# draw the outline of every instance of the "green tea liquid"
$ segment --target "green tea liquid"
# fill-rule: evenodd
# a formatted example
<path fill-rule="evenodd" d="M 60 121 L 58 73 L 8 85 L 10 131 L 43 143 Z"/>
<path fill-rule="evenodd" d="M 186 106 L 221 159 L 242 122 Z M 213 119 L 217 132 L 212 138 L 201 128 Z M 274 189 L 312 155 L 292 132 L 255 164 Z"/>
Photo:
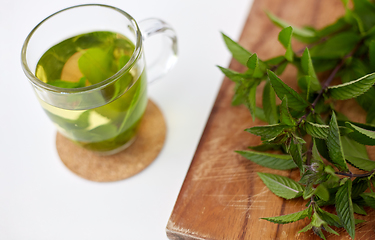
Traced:
<path fill-rule="evenodd" d="M 82 110 L 70 110 L 56 107 L 48 104 L 41 100 L 40 101 L 47 114 L 56 125 L 61 133 L 87 149 L 98 152 L 109 153 L 118 149 L 131 142 L 134 138 L 147 104 L 147 86 L 146 73 L 133 68 L 124 74 L 113 84 L 104 91 L 98 91 L 95 97 L 104 98 L 103 94 L 110 95 L 112 100 L 105 105 L 94 108 Z M 122 35 L 111 32 L 93 32 L 72 37 L 57 44 L 44 53 L 36 66 L 36 75 L 41 81 L 54 86 L 64 88 L 80 88 L 96 84 L 110 77 L 120 70 L 129 60 L 135 48 L 132 42 Z M 71 101 L 80 101 L 72 95 Z"/>

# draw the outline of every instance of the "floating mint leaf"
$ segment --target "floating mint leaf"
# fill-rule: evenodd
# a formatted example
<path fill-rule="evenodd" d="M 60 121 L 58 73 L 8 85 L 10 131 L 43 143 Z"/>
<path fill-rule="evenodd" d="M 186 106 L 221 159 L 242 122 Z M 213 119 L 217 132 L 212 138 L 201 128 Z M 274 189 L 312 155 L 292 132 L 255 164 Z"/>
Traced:
<path fill-rule="evenodd" d="M 109 50 L 106 51 L 100 48 L 90 48 L 84 52 L 78 60 L 78 64 L 79 68 L 82 73 L 88 80 L 91 84 L 95 84 L 100 82 L 110 77 L 115 72 L 111 71 L 111 64 L 112 63 L 113 55 Z"/>
<path fill-rule="evenodd" d="M 371 29 L 375 24 L 375 20 L 373 16 L 374 16 L 375 12 L 375 6 L 371 3 L 369 1 L 359 0 L 353 0 L 354 6 L 353 13 L 354 13 L 359 17 L 360 21 L 363 26 L 363 31 L 365 32 Z"/>
<path fill-rule="evenodd" d="M 375 71 L 375 40 L 371 40 L 369 47 L 369 55 L 370 67 L 372 71 Z"/>
<path fill-rule="evenodd" d="M 368 187 L 369 182 L 367 178 L 357 178 L 353 181 L 352 186 L 352 199 L 355 199 L 359 197 L 359 195 L 363 193 Z"/>
<path fill-rule="evenodd" d="M 78 82 L 72 82 L 61 80 L 48 81 L 48 84 L 54 86 L 62 88 L 76 88 L 85 87 L 86 77 L 82 77 Z"/>
<path fill-rule="evenodd" d="M 321 199 L 324 201 L 329 201 L 330 195 L 327 189 L 324 185 L 320 184 L 315 190 L 315 195 L 316 195 Z"/>

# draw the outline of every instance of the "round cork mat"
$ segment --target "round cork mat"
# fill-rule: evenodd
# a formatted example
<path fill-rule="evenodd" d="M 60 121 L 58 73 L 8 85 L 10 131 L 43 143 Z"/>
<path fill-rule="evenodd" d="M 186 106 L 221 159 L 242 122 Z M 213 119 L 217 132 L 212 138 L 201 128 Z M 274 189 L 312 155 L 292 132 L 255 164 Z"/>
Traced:
<path fill-rule="evenodd" d="M 164 118 L 158 107 L 149 99 L 143 120 L 140 125 L 138 134 L 133 144 L 124 150 L 116 154 L 108 156 L 102 156 L 89 151 L 80 147 L 59 133 L 56 136 L 56 147 L 60 158 L 67 168 L 78 175 L 88 180 L 99 182 L 103 182 L 116 181 L 128 178 L 138 173 L 147 167 L 157 157 L 163 146 L 166 134 L 166 126 Z"/>

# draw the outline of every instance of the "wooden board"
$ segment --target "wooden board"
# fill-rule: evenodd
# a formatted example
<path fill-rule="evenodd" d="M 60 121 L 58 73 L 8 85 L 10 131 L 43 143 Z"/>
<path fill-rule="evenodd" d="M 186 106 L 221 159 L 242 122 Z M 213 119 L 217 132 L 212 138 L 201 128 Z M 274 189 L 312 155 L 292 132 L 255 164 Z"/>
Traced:
<path fill-rule="evenodd" d="M 242 130 L 263 123 L 258 120 L 252 122 L 249 112 L 244 106 L 232 107 L 231 102 L 234 84 L 229 79 L 224 79 L 215 104 L 177 200 L 166 229 L 168 237 L 173 240 L 207 239 L 218 240 L 261 239 L 321 239 L 310 232 L 298 234 L 298 231 L 308 224 L 308 218 L 299 222 L 283 225 L 274 224 L 259 218 L 288 214 L 305 209 L 306 200 L 300 199 L 286 201 L 271 193 L 256 174 L 256 172 L 269 172 L 295 178 L 299 175 L 297 171 L 281 171 L 271 170 L 252 163 L 234 152 L 260 143 L 260 139 Z M 277 42 L 277 36 L 280 30 L 272 25 L 263 11 L 267 9 L 276 15 L 297 26 L 311 25 L 319 28 L 334 21 L 344 11 L 340 0 L 255 0 L 239 41 L 241 45 L 252 52 L 256 52 L 260 58 L 268 58 L 284 53 L 283 47 Z M 357 219 L 367 219 L 368 223 L 356 225 L 356 239 L 375 239 L 374 226 L 375 211 L 368 210 L 369 216 L 356 215 Z M 354 120 L 359 121 L 363 120 L 364 114 L 354 101 L 347 101 L 342 107 Z M 294 78 L 296 71 L 289 67 L 281 77 L 287 84 L 297 87 Z M 334 228 L 341 236 L 327 234 L 328 240 L 337 239 L 350 239 L 345 230 Z M 246 69 L 233 60 L 228 68 L 241 72 Z M 256 101 L 261 102 L 260 95 Z"/>

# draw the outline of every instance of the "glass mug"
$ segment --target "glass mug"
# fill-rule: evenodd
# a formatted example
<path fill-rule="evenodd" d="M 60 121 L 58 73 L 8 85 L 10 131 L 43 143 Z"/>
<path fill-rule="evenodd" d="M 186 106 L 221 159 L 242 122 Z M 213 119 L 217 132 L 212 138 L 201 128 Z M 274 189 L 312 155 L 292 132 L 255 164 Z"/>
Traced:
<path fill-rule="evenodd" d="M 137 23 L 129 14 L 115 7 L 99 4 L 86 4 L 66 8 L 51 15 L 38 24 L 27 37 L 22 48 L 21 60 L 23 69 L 31 84 L 41 105 L 49 117 L 54 123 L 61 134 L 86 149 L 105 155 L 115 154 L 131 145 L 136 136 L 138 127 L 146 109 L 147 101 L 147 86 L 149 82 L 162 76 L 173 67 L 177 59 L 177 40 L 174 30 L 166 23 L 157 19 L 148 19 Z M 162 36 L 164 46 L 155 64 L 146 68 L 150 76 L 147 81 L 143 41 L 154 35 Z M 56 45 L 55 49 L 46 53 L 51 47 Z"/>

